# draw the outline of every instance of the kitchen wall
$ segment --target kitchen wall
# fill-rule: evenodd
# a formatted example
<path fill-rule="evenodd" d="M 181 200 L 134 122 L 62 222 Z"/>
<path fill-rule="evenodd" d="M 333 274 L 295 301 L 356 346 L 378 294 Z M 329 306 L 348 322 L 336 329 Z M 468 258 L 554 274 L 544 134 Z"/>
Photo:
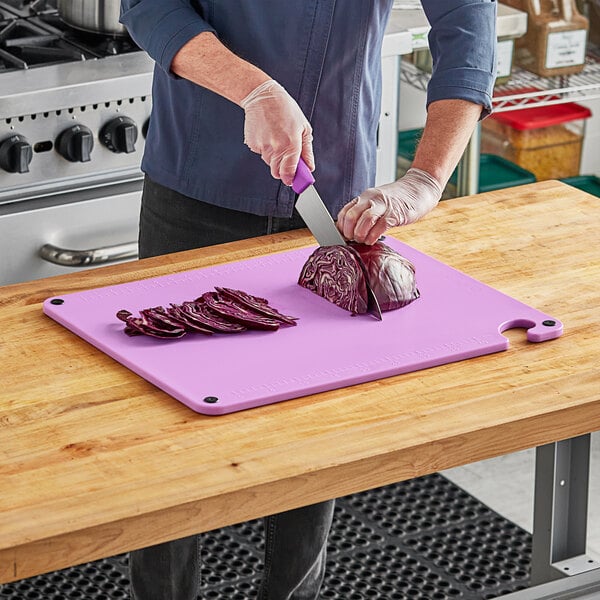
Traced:
<path fill-rule="evenodd" d="M 598 99 L 580 103 L 590 108 L 593 116 L 587 121 L 582 155 L 581 174 L 592 174 L 600 177 L 600 153 L 598 150 L 600 147 L 600 98 Z"/>

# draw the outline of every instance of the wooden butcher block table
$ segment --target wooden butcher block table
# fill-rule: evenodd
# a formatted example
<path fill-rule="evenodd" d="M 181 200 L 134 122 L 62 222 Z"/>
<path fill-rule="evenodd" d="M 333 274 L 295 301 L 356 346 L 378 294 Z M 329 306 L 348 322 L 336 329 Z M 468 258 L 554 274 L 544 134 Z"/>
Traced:
<path fill-rule="evenodd" d="M 529 343 L 521 331 L 506 332 L 512 343 L 506 351 L 217 417 L 195 413 L 42 313 L 42 301 L 56 295 L 169 274 L 314 245 L 314 238 L 302 230 L 0 288 L 0 582 L 7 582 L 234 523 L 508 453 L 585 435 L 600 428 L 600 246 L 599 241 L 600 199 L 558 182 L 551 181 L 443 202 L 421 223 L 389 232 L 407 244 L 520 301 L 558 318 L 565 325 L 562 337 L 540 343 Z"/>

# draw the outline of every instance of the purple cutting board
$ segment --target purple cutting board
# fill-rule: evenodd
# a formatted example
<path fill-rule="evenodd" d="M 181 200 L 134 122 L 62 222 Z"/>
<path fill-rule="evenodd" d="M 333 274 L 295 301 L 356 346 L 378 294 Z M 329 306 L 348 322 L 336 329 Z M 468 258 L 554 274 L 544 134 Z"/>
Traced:
<path fill-rule="evenodd" d="M 559 321 L 504 294 L 392 238 L 387 238 L 386 243 L 414 262 L 421 297 L 406 307 L 385 313 L 381 322 L 369 315 L 353 316 L 297 284 L 297 278 L 313 247 L 165 276 L 59 296 L 63 304 L 55 304 L 57 297 L 47 299 L 42 308 L 47 315 L 195 411 L 210 415 L 224 414 L 505 350 L 510 343 L 500 332 L 513 327 L 525 327 L 529 341 L 538 342 L 561 336 L 563 326 Z M 215 286 L 232 287 L 265 298 L 280 311 L 300 318 L 296 327 L 283 327 L 273 332 L 248 331 L 237 334 L 190 334 L 175 340 L 162 340 L 144 336 L 130 337 L 123 333 L 124 324 L 116 319 L 115 314 L 121 308 L 135 313 L 144 308 L 194 299 Z"/>

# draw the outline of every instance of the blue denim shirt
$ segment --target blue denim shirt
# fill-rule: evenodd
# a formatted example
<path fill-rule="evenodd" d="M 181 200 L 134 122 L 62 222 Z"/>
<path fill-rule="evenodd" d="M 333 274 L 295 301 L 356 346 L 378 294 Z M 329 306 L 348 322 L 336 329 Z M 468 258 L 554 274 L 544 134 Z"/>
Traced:
<path fill-rule="evenodd" d="M 169 70 L 173 57 L 185 43 L 201 32 L 212 31 L 233 52 L 264 70 L 295 98 L 313 126 L 316 186 L 333 216 L 348 201 L 375 183 L 377 129 L 380 115 L 381 79 L 381 45 L 393 0 L 131 0 L 121 0 L 121 20 L 135 41 L 156 61 L 153 83 L 153 106 L 141 169 L 154 181 L 186 195 L 224 207 L 262 215 L 290 217 L 296 197 L 292 190 L 271 177 L 268 166 L 243 144 L 243 109 L 208 90 L 175 75 Z M 427 103 L 452 97 L 479 103 L 489 113 L 495 73 L 496 0 L 422 0 L 431 28 L 429 40 L 435 66 L 428 88 Z"/>

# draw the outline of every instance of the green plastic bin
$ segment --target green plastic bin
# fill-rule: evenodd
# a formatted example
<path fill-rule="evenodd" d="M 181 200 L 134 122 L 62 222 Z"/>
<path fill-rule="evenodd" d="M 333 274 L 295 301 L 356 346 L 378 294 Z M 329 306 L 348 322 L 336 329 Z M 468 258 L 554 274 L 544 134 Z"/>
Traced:
<path fill-rule="evenodd" d="M 398 155 L 410 163 L 413 161 L 417 145 L 423 133 L 423 128 L 401 131 L 398 133 Z"/>
<path fill-rule="evenodd" d="M 581 175 L 581 176 L 559 179 L 563 182 L 579 189 L 597 197 L 600 197 L 600 178 L 593 175 Z"/>
<path fill-rule="evenodd" d="M 535 175 L 529 171 L 502 157 L 491 154 L 480 154 L 479 192 L 484 192 L 536 182 Z M 398 132 L 398 152 L 400 165 L 407 169 L 413 160 L 417 145 L 424 131 L 420 128 Z M 455 187 L 457 180 L 457 171 L 455 170 L 450 179 L 449 183 Z"/>
<path fill-rule="evenodd" d="M 479 192 L 486 192 L 521 185 L 532 183 L 536 181 L 535 175 L 529 171 L 502 157 L 491 154 L 480 154 L 480 160 L 479 183 Z M 456 169 L 450 178 L 450 182 L 455 185 L 457 181 Z"/>

